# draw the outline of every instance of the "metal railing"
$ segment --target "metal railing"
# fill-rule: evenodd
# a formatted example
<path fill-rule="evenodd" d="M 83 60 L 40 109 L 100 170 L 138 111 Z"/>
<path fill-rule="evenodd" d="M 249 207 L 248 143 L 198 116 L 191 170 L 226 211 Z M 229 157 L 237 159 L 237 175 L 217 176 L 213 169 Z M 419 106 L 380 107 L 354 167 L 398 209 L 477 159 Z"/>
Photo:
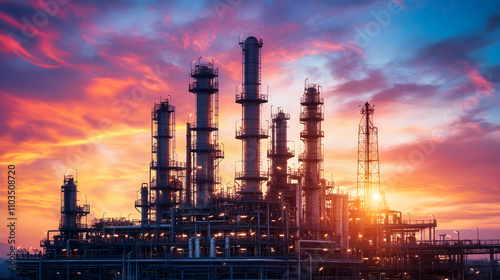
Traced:
<path fill-rule="evenodd" d="M 187 165 L 183 162 L 173 161 L 175 160 L 162 161 L 158 162 L 153 160 L 150 164 L 151 168 L 155 168 L 159 166 L 162 167 L 181 168 L 185 168 L 186 166 Z"/>
<path fill-rule="evenodd" d="M 266 137 L 270 134 L 268 134 L 268 130 L 260 128 L 260 129 L 257 130 L 257 133 L 250 132 L 248 129 L 237 129 L 236 132 L 236 137 L 249 136 L 255 136 Z"/>
<path fill-rule="evenodd" d="M 323 104 L 324 102 L 324 98 L 320 97 L 319 93 L 318 93 L 314 95 L 310 95 L 302 96 L 300 100 L 301 104 L 303 103 L 318 104 Z"/>
<path fill-rule="evenodd" d="M 268 176 L 268 175 L 267 171 L 255 171 L 251 172 L 247 171 L 239 171 L 235 173 L 235 178 L 267 178 Z"/>
<path fill-rule="evenodd" d="M 322 130 L 318 131 L 302 131 L 300 132 L 300 136 L 301 138 L 316 137 L 324 137 L 324 131 Z"/>
<path fill-rule="evenodd" d="M 219 87 L 218 82 L 214 82 L 213 84 L 208 84 L 207 86 L 199 87 L 197 82 L 193 82 L 189 84 L 189 91 L 204 90 L 218 90 Z"/>
<path fill-rule="evenodd" d="M 316 112 L 306 111 L 301 112 L 299 116 L 299 117 L 301 121 L 308 120 L 323 120 L 324 118 L 324 114 L 321 109 L 318 109 Z"/>
<path fill-rule="evenodd" d="M 268 95 L 266 94 L 257 94 L 253 96 L 248 96 L 248 94 L 244 92 L 235 95 L 236 102 L 243 101 L 254 101 L 267 102 L 268 100 Z"/>

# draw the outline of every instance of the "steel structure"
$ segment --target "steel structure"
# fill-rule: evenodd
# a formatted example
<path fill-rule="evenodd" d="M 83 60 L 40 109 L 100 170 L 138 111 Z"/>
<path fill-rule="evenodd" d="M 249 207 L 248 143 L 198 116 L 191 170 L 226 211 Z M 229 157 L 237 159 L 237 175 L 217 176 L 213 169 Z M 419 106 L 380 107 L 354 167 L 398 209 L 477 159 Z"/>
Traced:
<path fill-rule="evenodd" d="M 301 134 L 306 150 L 298 156 L 302 164 L 296 169 L 289 168 L 287 161 L 295 153 L 288 147 L 287 124 L 289 115 L 280 110 L 272 116 L 271 141 L 268 156 L 271 160 L 268 192 L 263 196 L 259 187 L 266 176 L 260 165 L 260 140 L 267 135 L 260 125 L 260 107 L 268 98 L 260 93 L 260 50 L 263 41 L 249 36 L 243 43 L 244 85 L 235 100 L 243 106 L 242 128 L 236 131 L 237 138 L 243 140 L 243 168 L 235 177 L 242 181 L 241 192 L 226 192 L 217 189 L 217 164 L 223 155 L 217 138 L 218 74 L 213 61 L 206 63 L 199 61 L 191 70 L 190 91 L 196 94 L 196 122 L 187 124 L 186 166 L 175 159 L 174 144 L 174 109 L 169 98 L 155 102 L 152 112 L 152 153 L 150 181 L 142 184 L 135 205 L 142 215 L 139 220 L 130 220 L 123 217 L 94 219 L 90 228 L 80 221 L 90 213 L 90 205 L 79 206 L 77 199 L 77 181 L 65 174 L 61 202 L 61 221 L 58 230 L 49 230 L 40 244 L 44 251 L 34 253 L 20 248 L 17 255 L 17 266 L 12 278 L 48 280 L 71 279 L 81 280 L 100 279 L 373 279 L 470 279 L 465 259 L 468 254 L 486 253 L 491 256 L 487 274 L 492 280 L 499 266 L 494 256 L 500 253 L 500 240 L 438 240 L 434 239 L 437 220 L 403 220 L 401 212 L 388 209 L 385 202 L 378 207 L 366 203 L 367 191 L 363 197 L 343 192 L 333 183 L 322 178 L 321 122 L 323 118 L 323 99 L 318 85 L 307 85 L 301 103 L 300 121 L 305 125 Z M 366 187 L 373 183 L 378 175 L 378 159 L 376 147 L 376 129 L 372 122 L 373 107 L 366 103 L 362 109 L 363 119 L 360 126 L 361 160 L 365 165 L 360 170 Z M 377 169 L 370 168 L 377 161 Z"/>
<path fill-rule="evenodd" d="M 379 160 L 378 149 L 378 128 L 373 125 L 374 106 L 369 106 L 371 105 L 367 102 L 362 106 L 361 111 L 362 117 L 359 125 L 358 138 L 358 158 L 357 181 L 357 191 L 362 190 L 363 194 L 364 208 L 370 210 L 383 208 L 383 196 L 380 192 Z"/>
<path fill-rule="evenodd" d="M 261 93 L 261 49 L 263 45 L 262 39 L 258 40 L 256 37 L 250 36 L 244 42 L 240 42 L 243 54 L 243 82 L 241 88 L 241 92 L 236 94 L 236 103 L 242 104 L 242 114 L 241 127 L 237 128 L 236 133 L 236 138 L 242 140 L 242 144 L 243 156 L 241 170 L 236 172 L 235 180 L 241 180 L 242 194 L 249 198 L 256 199 L 262 196 L 261 185 L 261 181 L 267 180 L 267 173 L 262 170 L 262 164 L 260 160 L 260 140 L 268 137 L 268 131 L 261 128 L 261 107 L 263 103 L 267 103 L 268 99 L 267 95 Z"/>
<path fill-rule="evenodd" d="M 321 225 L 320 220 L 320 193 L 321 167 L 320 163 L 323 159 L 321 140 L 324 136 L 324 132 L 321 128 L 321 123 L 324 119 L 323 108 L 324 100 L 321 95 L 321 87 L 316 84 L 310 84 L 305 87 L 304 94 L 301 99 L 301 103 L 302 107 L 300 115 L 300 120 L 304 125 L 304 129 L 300 134 L 301 139 L 304 141 L 305 151 L 299 155 L 299 160 L 305 163 L 305 173 L 304 175 L 305 181 L 303 188 L 305 193 L 305 222 L 312 231 L 318 231 Z"/>
<path fill-rule="evenodd" d="M 201 64 L 201 57 L 197 63 L 191 70 L 190 74 L 192 81 L 189 86 L 189 91 L 196 95 L 196 122 L 189 125 L 190 131 L 194 132 L 190 151 L 194 153 L 194 166 L 189 168 L 194 171 L 194 189 L 196 189 L 196 206 L 206 206 L 209 200 L 209 196 L 214 192 L 214 186 L 220 183 L 220 177 L 218 177 L 218 164 L 223 157 L 223 153 L 218 140 L 218 77 L 218 69 L 214 67 L 214 61 Z M 186 201 L 192 201 L 191 196 Z M 188 190 L 191 190 L 191 185 Z"/>
<path fill-rule="evenodd" d="M 156 102 L 152 110 L 152 120 L 151 124 L 152 138 L 152 153 L 150 169 L 150 178 L 149 211 L 151 216 L 150 220 L 154 220 L 157 225 L 163 224 L 170 214 L 172 208 L 179 203 L 179 199 L 182 183 L 180 180 L 181 171 L 185 169 L 185 164 L 177 161 L 174 157 L 174 153 L 175 147 L 174 143 L 175 137 L 175 107 L 171 105 L 170 97 Z M 143 200 L 141 206 L 142 208 L 145 202 Z"/>
<path fill-rule="evenodd" d="M 289 114 L 283 112 L 283 110 L 278 110 L 278 113 L 272 115 L 271 126 L 271 138 L 270 147 L 267 152 L 267 156 L 271 161 L 271 168 L 268 193 L 267 196 L 270 200 L 281 200 L 281 203 L 286 204 L 290 207 L 295 207 L 295 191 L 291 186 L 289 178 L 288 159 L 293 158 L 295 154 L 294 150 L 289 143 L 294 144 L 288 140 L 287 131 L 287 122 L 290 118 Z"/>
<path fill-rule="evenodd" d="M 81 219 L 90 213 L 90 204 L 85 204 L 82 206 L 78 206 L 77 199 L 77 182 L 73 176 L 65 174 L 64 179 L 64 183 L 61 187 L 61 218 L 59 228 L 61 234 L 60 238 L 67 240 L 75 240 L 79 238 L 81 234 L 87 230 L 87 224 L 82 224 Z"/>

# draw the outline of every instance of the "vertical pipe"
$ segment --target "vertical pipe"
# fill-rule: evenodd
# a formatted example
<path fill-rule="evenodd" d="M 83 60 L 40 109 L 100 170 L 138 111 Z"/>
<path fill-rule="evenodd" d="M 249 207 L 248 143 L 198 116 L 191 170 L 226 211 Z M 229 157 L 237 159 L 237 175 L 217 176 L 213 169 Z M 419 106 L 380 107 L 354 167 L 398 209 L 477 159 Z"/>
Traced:
<path fill-rule="evenodd" d="M 215 258 L 215 239 L 216 238 L 212 237 L 210 239 L 210 258 Z"/>
<path fill-rule="evenodd" d="M 335 209 L 334 215 L 335 233 L 338 236 L 340 236 L 340 242 L 341 248 L 344 248 L 343 240 L 344 241 L 343 235 L 344 233 L 343 228 L 344 224 L 342 218 L 343 220 L 343 199 L 342 195 L 338 194 L 334 194 L 333 197 L 333 202 L 332 208 Z"/>
<path fill-rule="evenodd" d="M 200 240 L 197 236 L 195 239 L 195 256 L 196 258 L 200 258 Z"/>
<path fill-rule="evenodd" d="M 343 224 L 342 231 L 343 229 L 342 235 L 343 241 L 342 243 L 344 247 L 342 248 L 347 249 L 349 248 L 349 196 L 346 194 L 343 195 L 342 206 L 342 220 Z"/>
<path fill-rule="evenodd" d="M 189 258 L 193 258 L 193 239 L 195 238 L 191 237 L 188 241 L 188 256 Z"/>
<path fill-rule="evenodd" d="M 321 193 L 320 198 L 321 196 L 320 203 L 320 212 L 321 222 L 324 226 L 326 223 L 326 200 L 323 198 L 326 198 L 326 181 L 325 179 L 321 179 L 319 180 L 320 186 L 320 191 Z"/>
<path fill-rule="evenodd" d="M 230 240 L 228 236 L 226 236 L 225 241 L 225 257 L 228 258 L 230 257 Z"/>
<path fill-rule="evenodd" d="M 191 188 L 192 190 L 191 181 L 192 172 L 191 153 L 191 125 L 188 121 L 188 123 L 186 123 L 186 177 L 185 198 L 185 202 L 188 207 L 192 206 L 191 201 Z"/>

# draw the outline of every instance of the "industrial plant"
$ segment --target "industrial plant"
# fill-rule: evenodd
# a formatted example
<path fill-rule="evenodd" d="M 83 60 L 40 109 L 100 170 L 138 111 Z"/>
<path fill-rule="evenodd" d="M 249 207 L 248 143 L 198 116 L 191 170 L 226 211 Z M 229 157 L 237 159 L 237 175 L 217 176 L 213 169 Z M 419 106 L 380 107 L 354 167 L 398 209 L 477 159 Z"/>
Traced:
<path fill-rule="evenodd" d="M 288 134 L 290 115 L 281 109 L 274 113 L 269 125 L 263 126 L 262 109 L 269 97 L 261 91 L 261 61 L 262 39 L 251 36 L 241 41 L 243 81 L 235 95 L 235 102 L 242 106 L 242 116 L 234 135 L 242 144 L 242 160 L 234 174 L 235 188 L 231 192 L 222 187 L 218 169 L 224 157 L 223 144 L 219 142 L 219 74 L 213 60 L 196 60 L 192 65 L 188 90 L 196 97 L 196 121 L 187 124 L 186 143 L 186 162 L 179 162 L 174 155 L 175 137 L 175 107 L 171 97 L 154 102 L 151 114 L 151 156 L 149 181 L 137 187 L 140 194 L 134 205 L 141 213 L 141 219 L 133 220 L 122 217 L 97 219 L 89 226 L 84 220 L 91 210 L 90 204 L 78 205 L 78 184 L 76 176 L 65 174 L 61 188 L 61 219 L 58 229 L 49 230 L 40 244 L 43 252 L 18 251 L 14 279 L 253 279 L 476 279 L 466 264 L 467 255 L 488 253 L 491 265 L 485 268 L 484 279 L 495 279 L 499 267 L 495 257 L 500 251 L 500 243 L 489 240 L 436 240 L 437 221 L 433 216 L 426 220 L 404 219 L 402 213 L 388 207 L 380 183 L 377 127 L 374 123 L 374 106 L 367 102 L 361 106 L 358 140 L 357 190 L 354 194 L 343 191 L 325 178 L 323 165 L 324 153 L 322 142 L 325 136 L 322 126 L 324 118 L 324 100 L 320 84 L 305 84 L 302 97 L 295 102 L 301 108 L 299 118 L 303 128 L 300 134 L 304 149 L 296 154 Z M 293 168 L 287 162 L 296 156 L 301 164 Z M 267 151 L 261 151 L 264 138 L 269 142 Z"/>

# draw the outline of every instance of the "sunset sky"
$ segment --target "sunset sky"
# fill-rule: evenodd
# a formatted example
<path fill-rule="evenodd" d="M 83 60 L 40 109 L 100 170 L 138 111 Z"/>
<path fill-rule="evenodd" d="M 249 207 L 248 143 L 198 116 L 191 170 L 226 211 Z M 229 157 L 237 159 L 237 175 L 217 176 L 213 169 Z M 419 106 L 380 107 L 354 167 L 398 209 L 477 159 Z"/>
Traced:
<path fill-rule="evenodd" d="M 241 141 L 234 139 L 235 124 L 241 117 L 241 106 L 234 102 L 235 89 L 241 82 L 241 50 L 238 39 L 252 35 L 263 39 L 262 58 L 262 83 L 269 86 L 269 102 L 263 106 L 263 127 L 279 106 L 292 115 L 288 133 L 298 152 L 303 145 L 298 136 L 302 129 L 298 115 L 305 80 L 322 85 L 325 102 L 324 174 L 348 191 L 356 190 L 357 133 L 360 116 L 359 106 L 367 101 L 375 105 L 374 121 L 379 130 L 380 167 L 382 186 L 391 208 L 415 219 L 427 219 L 434 213 L 440 229 L 500 229 L 500 223 L 500 21 L 500 4 L 496 1 L 390 0 L 288 1 L 252 1 L 230 0 L 204 1 L 93 1 L 49 0 L 45 6 L 41 1 L 0 1 L 0 130 L 0 160 L 5 175 L 8 164 L 15 164 L 17 172 L 17 237 L 22 247 L 37 247 L 45 231 L 58 228 L 60 213 L 60 189 L 65 171 L 77 168 L 80 194 L 85 194 L 91 206 L 89 221 L 107 211 L 107 218 L 131 214 L 131 218 L 140 218 L 133 206 L 141 183 L 147 182 L 150 157 L 150 113 L 153 102 L 169 95 L 176 108 L 176 151 L 180 161 L 185 161 L 185 129 L 188 116 L 195 113 L 194 95 L 188 91 L 190 63 L 201 56 L 213 58 L 219 70 L 220 98 L 220 140 L 225 146 L 225 158 L 219 166 L 223 184 L 233 180 L 236 162 L 241 160 Z M 7 232 L 4 225 L 0 232 L 0 241 L 5 243 Z M 6 193 L 2 192 L 0 207 L 6 209 Z M 299 165 L 296 156 L 288 162 Z M 268 149 L 266 140 L 261 148 Z M 86 199 L 79 195 L 82 205 Z"/>

